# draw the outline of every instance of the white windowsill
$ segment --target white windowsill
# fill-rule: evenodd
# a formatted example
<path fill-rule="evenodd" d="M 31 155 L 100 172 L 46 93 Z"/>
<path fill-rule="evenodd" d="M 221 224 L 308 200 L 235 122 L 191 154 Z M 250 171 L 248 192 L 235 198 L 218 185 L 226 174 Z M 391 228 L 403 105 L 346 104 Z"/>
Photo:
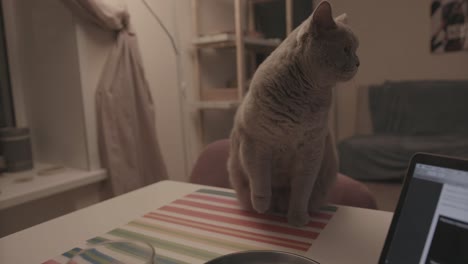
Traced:
<path fill-rule="evenodd" d="M 54 166 L 47 164 L 36 164 L 34 170 L 17 173 L 6 173 L 0 176 L 0 210 L 8 208 L 34 200 L 42 198 L 70 190 L 101 181 L 107 178 L 106 170 L 98 170 L 90 171 L 67 168 L 61 169 L 50 175 L 38 175 L 37 172 Z M 25 178 L 32 178 L 32 180 L 26 181 L 20 181 Z"/>

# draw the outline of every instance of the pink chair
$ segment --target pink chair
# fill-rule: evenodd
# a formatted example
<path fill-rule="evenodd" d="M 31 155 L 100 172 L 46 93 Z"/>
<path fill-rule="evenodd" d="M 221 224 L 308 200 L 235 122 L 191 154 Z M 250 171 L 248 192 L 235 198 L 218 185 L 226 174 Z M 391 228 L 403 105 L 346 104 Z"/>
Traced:
<path fill-rule="evenodd" d="M 190 178 L 190 182 L 198 184 L 207 185 L 217 187 L 230 188 L 229 178 L 228 180 L 227 162 L 229 154 L 229 140 L 225 139 L 214 142 L 208 145 L 200 155 L 192 171 Z M 331 203 L 350 206 L 373 209 L 377 209 L 376 201 L 369 189 L 363 184 L 343 174 L 338 174 L 338 177 L 329 195 L 328 201 Z"/>

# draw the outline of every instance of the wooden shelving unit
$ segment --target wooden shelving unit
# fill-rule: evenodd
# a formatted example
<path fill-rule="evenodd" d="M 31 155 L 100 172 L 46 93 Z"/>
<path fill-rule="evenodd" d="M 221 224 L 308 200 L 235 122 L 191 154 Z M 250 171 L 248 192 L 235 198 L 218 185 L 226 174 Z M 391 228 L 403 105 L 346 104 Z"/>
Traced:
<path fill-rule="evenodd" d="M 285 3 L 285 15 L 286 35 L 293 31 L 293 0 L 230 0 L 233 2 L 234 22 L 233 28 L 221 33 L 202 35 L 200 28 L 201 20 L 200 7 L 210 1 L 209 5 L 219 5 L 228 0 L 221 1 L 217 0 L 192 0 L 192 13 L 193 37 L 192 44 L 194 49 L 193 56 L 193 87 L 196 91 L 197 99 L 189 103 L 195 127 L 195 141 L 191 143 L 196 153 L 200 152 L 206 143 L 204 139 L 209 134 L 205 130 L 205 117 L 212 116 L 213 111 L 226 111 L 218 114 L 226 114 L 227 119 L 238 108 L 248 89 L 249 83 L 248 79 L 252 76 L 257 66 L 257 55 L 262 54 L 268 55 L 281 43 L 282 39 L 269 39 L 263 38 L 261 33 L 256 32 L 255 24 L 256 20 L 254 12 L 256 4 L 279 1 Z M 200 63 L 202 51 L 210 53 L 210 56 L 219 56 L 221 60 L 226 50 L 234 51 L 235 57 L 235 80 L 231 80 L 232 84 L 213 84 L 218 87 L 208 87 L 202 84 L 202 73 L 206 77 L 206 73 Z"/>
<path fill-rule="evenodd" d="M 194 87 L 198 92 L 199 100 L 192 105 L 201 110 L 206 109 L 231 109 L 233 105 L 237 106 L 243 98 L 248 88 L 246 82 L 247 70 L 247 63 L 250 63 L 250 69 L 255 69 L 255 54 L 262 53 L 268 54 L 272 51 L 281 43 L 281 39 L 267 39 L 256 36 L 245 35 L 243 31 L 251 32 L 255 32 L 255 19 L 254 8 L 255 4 L 276 1 L 285 1 L 286 22 L 287 34 L 292 31 L 293 23 L 292 19 L 293 15 L 293 0 L 233 0 L 234 4 L 234 32 L 200 36 L 199 23 L 199 2 L 205 0 L 192 0 L 192 11 L 194 31 L 195 38 L 192 43 L 195 49 L 194 57 Z M 201 85 L 200 75 L 201 71 L 200 62 L 200 51 L 203 49 L 235 49 L 237 74 L 236 79 L 237 87 L 231 88 L 208 88 Z M 245 28 L 243 22 L 248 21 Z M 216 1 L 211 0 L 215 5 Z"/>

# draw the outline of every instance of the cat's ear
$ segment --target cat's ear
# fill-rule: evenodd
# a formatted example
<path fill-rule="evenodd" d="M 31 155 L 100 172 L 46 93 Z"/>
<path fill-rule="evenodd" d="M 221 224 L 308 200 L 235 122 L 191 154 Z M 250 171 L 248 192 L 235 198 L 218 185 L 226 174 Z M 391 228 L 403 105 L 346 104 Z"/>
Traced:
<path fill-rule="evenodd" d="M 313 13 L 312 16 L 310 28 L 314 37 L 317 37 L 326 32 L 335 29 L 337 26 L 332 16 L 332 9 L 330 3 L 326 1 L 322 1 L 317 7 Z"/>
<path fill-rule="evenodd" d="M 342 23 L 343 24 L 348 24 L 348 18 L 346 13 L 344 13 L 335 18 L 335 21 L 338 22 Z"/>

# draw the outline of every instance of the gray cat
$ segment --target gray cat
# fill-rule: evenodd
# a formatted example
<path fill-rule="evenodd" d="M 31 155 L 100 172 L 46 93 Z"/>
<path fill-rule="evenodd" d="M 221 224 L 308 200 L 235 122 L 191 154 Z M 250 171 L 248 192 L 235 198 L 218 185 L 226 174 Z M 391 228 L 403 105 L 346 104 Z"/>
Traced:
<path fill-rule="evenodd" d="M 250 89 L 237 112 L 231 136 L 231 149 L 228 165 L 230 181 L 242 206 L 263 213 L 269 210 L 283 213 L 287 212 L 288 222 L 293 225 L 302 226 L 309 222 L 309 212 L 316 210 L 324 203 L 328 191 L 336 178 L 337 166 L 334 144 L 328 128 L 328 116 L 332 100 L 332 89 L 337 82 L 351 80 L 356 73 L 359 65 L 359 60 L 355 53 L 358 45 L 358 40 L 349 28 L 343 24 L 344 16 L 333 20 L 330 3 L 322 1 L 310 17 L 291 33 L 279 47 L 260 65 L 253 78 Z"/>

